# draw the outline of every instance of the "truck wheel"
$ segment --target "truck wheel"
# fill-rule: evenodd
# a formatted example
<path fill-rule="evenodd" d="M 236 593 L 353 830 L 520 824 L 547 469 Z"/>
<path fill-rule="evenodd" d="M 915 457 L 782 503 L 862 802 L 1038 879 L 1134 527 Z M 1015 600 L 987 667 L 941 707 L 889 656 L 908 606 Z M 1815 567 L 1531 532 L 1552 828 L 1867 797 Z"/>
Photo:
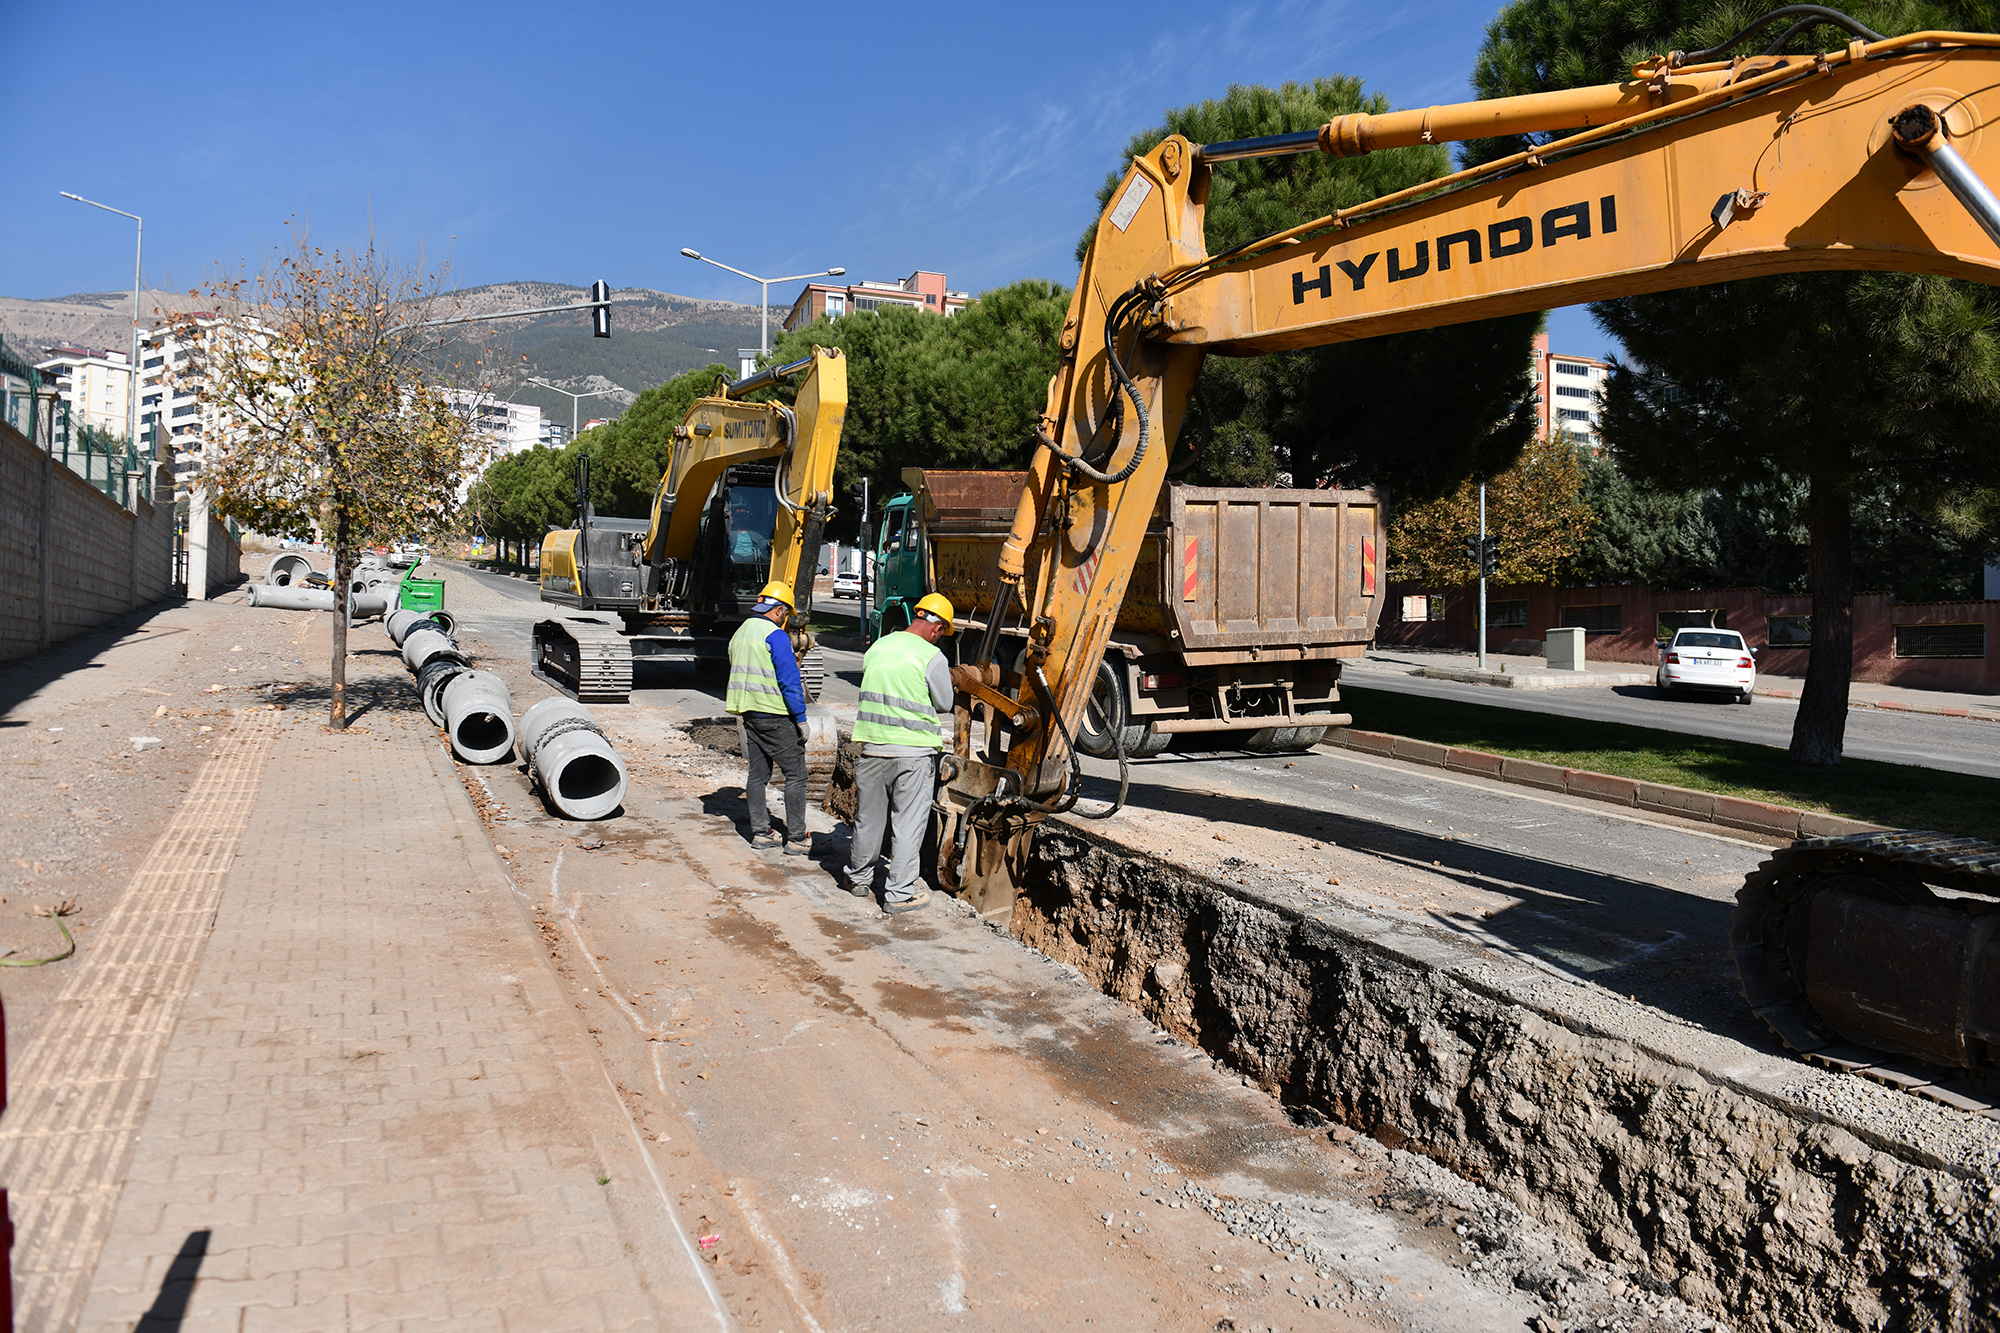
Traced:
<path fill-rule="evenodd" d="M 1301 752 L 1308 751 L 1322 742 L 1329 728 L 1324 726 L 1299 728 L 1295 748 Z"/>
<path fill-rule="evenodd" d="M 1252 753 L 1261 754 L 1278 753 L 1290 747 L 1293 738 L 1300 729 L 1295 727 L 1280 728 L 1262 728 L 1249 732 L 1240 743 L 1240 748 Z"/>
<path fill-rule="evenodd" d="M 1151 724 L 1126 725 L 1122 737 L 1127 759 L 1144 759 L 1154 757 L 1166 751 L 1172 743 L 1173 737 L 1171 733 L 1162 733 L 1155 730 Z"/>
<path fill-rule="evenodd" d="M 1075 735 L 1076 745 L 1084 754 L 1101 759 L 1115 758 L 1114 738 L 1126 725 L 1126 707 L 1121 673 L 1108 660 L 1101 662 L 1091 695 L 1078 722 Z"/>

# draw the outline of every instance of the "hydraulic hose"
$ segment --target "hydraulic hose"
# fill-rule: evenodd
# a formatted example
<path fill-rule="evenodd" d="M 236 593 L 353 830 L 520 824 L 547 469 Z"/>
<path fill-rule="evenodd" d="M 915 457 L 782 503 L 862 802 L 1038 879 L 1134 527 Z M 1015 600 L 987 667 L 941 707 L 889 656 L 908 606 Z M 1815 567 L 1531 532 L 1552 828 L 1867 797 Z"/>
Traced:
<path fill-rule="evenodd" d="M 1804 30 L 1822 23 L 1838 26 L 1852 35 L 1871 42 L 1886 41 L 1884 36 L 1841 11 L 1820 5 L 1800 4 L 1785 6 L 1766 13 L 1720 44 L 1705 50 L 1681 54 L 1680 61 L 1685 64 L 1701 64 L 1725 58 L 1736 46 L 1780 19 L 1805 16 L 1791 26 L 1762 54 L 1777 54 L 1787 42 Z"/>
<path fill-rule="evenodd" d="M 1091 819 L 1105 819 L 1116 813 L 1125 802 L 1129 787 L 1129 766 L 1122 740 L 1122 726 L 1110 726 L 1107 718 L 1107 727 L 1111 735 L 1120 775 L 1118 795 L 1106 809 L 1100 812 L 1076 811 L 1080 817 Z M 1071 796 L 1066 810 L 1074 808 L 1080 791 L 1082 775 L 1080 754 L 1059 709 L 1055 708 L 1051 700 L 1050 711 L 1070 753 L 1072 770 Z M 1050 693 L 1041 669 L 1037 667 L 1035 672 L 1041 691 L 1046 698 Z"/>
<path fill-rule="evenodd" d="M 1144 403 L 1118 355 L 1116 344 L 1122 318 L 1129 306 L 1144 297 L 1143 289 L 1136 286 L 1113 303 L 1106 316 L 1105 341 L 1107 360 L 1118 386 L 1131 401 L 1138 420 L 1138 437 L 1132 453 L 1124 466 L 1115 472 L 1107 473 L 1099 470 L 1079 456 L 1066 453 L 1039 424 L 1035 432 L 1036 443 L 1050 450 L 1067 467 L 1100 484 L 1118 484 L 1129 478 L 1143 461 L 1148 447 L 1150 423 Z"/>

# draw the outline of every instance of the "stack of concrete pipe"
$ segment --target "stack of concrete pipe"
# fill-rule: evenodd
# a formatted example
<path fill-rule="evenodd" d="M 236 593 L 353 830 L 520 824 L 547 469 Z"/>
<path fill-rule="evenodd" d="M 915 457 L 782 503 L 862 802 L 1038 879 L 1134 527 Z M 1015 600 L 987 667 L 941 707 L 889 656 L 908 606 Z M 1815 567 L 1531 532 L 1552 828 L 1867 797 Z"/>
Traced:
<path fill-rule="evenodd" d="M 385 626 L 391 638 L 401 649 L 403 660 L 416 679 L 426 716 L 445 729 L 454 753 L 468 763 L 491 764 L 508 757 L 515 739 L 510 695 L 504 682 L 496 675 L 474 669 L 470 657 L 461 650 L 436 613 L 426 614 L 404 609 L 390 614 Z"/>
<path fill-rule="evenodd" d="M 248 591 L 248 604 L 254 607 L 298 610 L 331 611 L 336 608 L 331 574 L 314 570 L 307 556 L 289 551 L 274 559 L 264 584 L 252 584 Z M 379 618 L 388 614 L 395 600 L 398 576 L 377 557 L 369 554 L 356 565 L 349 582 L 349 622 Z"/>
<path fill-rule="evenodd" d="M 298 582 L 290 585 L 252 584 L 248 590 L 248 604 L 253 607 L 331 612 L 335 610 L 335 591 L 330 588 L 314 588 Z M 380 592 L 351 592 L 349 599 L 350 621 L 380 618 L 388 612 L 390 597 Z"/>
<path fill-rule="evenodd" d="M 452 635 L 456 625 L 442 612 L 423 613 L 401 608 L 388 616 L 384 626 L 392 640 L 403 652 L 404 661 L 414 675 L 424 710 L 434 725 L 443 726 L 445 721 L 441 700 L 443 689 L 456 676 L 472 669 L 470 658 L 457 647 Z"/>

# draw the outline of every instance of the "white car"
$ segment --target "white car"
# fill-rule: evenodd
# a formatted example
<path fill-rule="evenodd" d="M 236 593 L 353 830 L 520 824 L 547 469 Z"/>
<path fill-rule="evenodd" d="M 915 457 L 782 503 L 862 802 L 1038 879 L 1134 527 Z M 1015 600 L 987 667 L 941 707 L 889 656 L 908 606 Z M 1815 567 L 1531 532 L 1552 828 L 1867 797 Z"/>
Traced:
<path fill-rule="evenodd" d="M 1655 680 L 1663 698 L 1681 690 L 1724 692 L 1736 695 L 1738 703 L 1751 704 L 1756 677 L 1754 655 L 1737 632 L 1714 629 L 1680 629 L 1662 649 L 1662 658 Z"/>
<path fill-rule="evenodd" d="M 832 585 L 832 595 L 836 597 L 846 597 L 859 598 L 862 593 L 861 576 L 857 573 L 843 573 L 835 575 Z"/>

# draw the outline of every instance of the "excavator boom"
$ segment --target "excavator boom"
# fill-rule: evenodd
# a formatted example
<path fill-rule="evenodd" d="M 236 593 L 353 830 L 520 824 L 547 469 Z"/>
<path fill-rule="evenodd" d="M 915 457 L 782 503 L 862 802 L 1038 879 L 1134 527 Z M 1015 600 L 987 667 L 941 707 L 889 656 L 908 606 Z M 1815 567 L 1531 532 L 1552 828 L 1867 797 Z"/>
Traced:
<path fill-rule="evenodd" d="M 2000 35 L 1927 32 L 1887 40 L 1836 14 L 1855 40 L 1826 55 L 1715 59 L 1725 51 L 1655 57 L 1621 84 L 1372 116 L 1343 116 L 1314 131 L 1209 146 L 1172 135 L 1131 165 L 1105 207 L 1075 288 L 1029 474 L 997 563 L 1002 590 L 975 662 L 959 668 L 959 742 L 936 807 L 939 875 L 991 917 L 1007 912 L 1036 819 L 1074 807 L 1081 770 L 1071 739 L 1088 702 L 1205 355 L 1259 354 L 1766 274 L 1818 270 L 1907 270 L 2000 285 L 2000 203 L 1985 183 L 2000 175 Z M 1916 834 L 1797 845 L 1745 885 L 1731 942 L 1749 998 L 1785 1040 L 1804 1051 L 1845 1040 L 1935 1061 L 1987 1068 L 2000 1061 L 2000 945 L 1973 898 L 1941 900 L 1924 886 L 2000 898 L 2000 849 Z M 1347 156 L 1389 147 L 1518 134 L 1558 135 L 1523 152 L 1209 255 L 1202 219 L 1214 165 L 1234 159 L 1311 151 Z M 1018 661 L 995 660 L 1011 613 L 1028 634 Z M 988 719 L 982 758 L 966 740 L 975 707 Z M 1959 977 L 1959 988 L 1940 1001 L 1927 977 Z M 1867 945 L 1885 931 L 1902 933 L 1894 950 Z"/>
<path fill-rule="evenodd" d="M 2000 141 L 1984 134 L 2000 110 L 2000 35 L 1932 33 L 1869 43 L 1821 57 L 1777 57 L 1683 70 L 1664 57 L 1627 84 L 1331 122 L 1317 132 L 1206 148 L 1173 135 L 1130 166 L 1101 218 L 1072 300 L 1032 469 L 999 563 L 1000 578 L 1020 590 L 1035 659 L 1018 686 L 1023 703 L 1056 708 L 1063 723 L 1018 741 L 1008 759 L 1030 798 L 1054 799 L 1072 779 L 1062 734 L 1076 725 L 1205 354 L 1243 355 L 1324 344 L 1623 295 L 1808 269 L 1903 269 L 2000 284 L 2000 255 L 1983 216 L 1960 200 L 1933 160 L 1977 181 L 2000 173 Z M 1206 253 L 1201 224 L 1213 161 L 1284 151 L 1356 152 L 1399 143 L 1576 126 L 1586 127 L 1537 149 L 1301 225 L 1218 256 Z"/>

